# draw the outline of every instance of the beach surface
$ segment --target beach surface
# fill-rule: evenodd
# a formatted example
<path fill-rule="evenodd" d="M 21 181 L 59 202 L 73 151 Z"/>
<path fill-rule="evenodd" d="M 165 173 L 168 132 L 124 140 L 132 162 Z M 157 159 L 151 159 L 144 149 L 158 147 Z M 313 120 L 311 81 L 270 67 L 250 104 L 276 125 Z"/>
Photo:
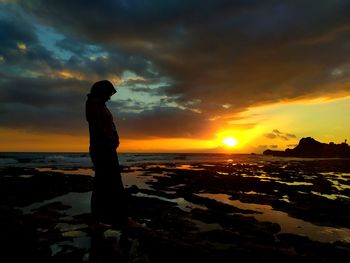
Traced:
<path fill-rule="evenodd" d="M 105 227 L 98 237 L 91 225 L 90 202 L 94 171 L 87 154 L 4 154 L 0 154 L 0 218 L 2 255 L 11 257 L 12 262 L 32 259 L 38 262 L 178 262 L 186 261 L 205 262 L 232 262 L 240 259 L 256 262 L 276 260 L 291 262 L 306 260 L 325 262 L 341 262 L 350 256 L 350 159 L 317 159 L 283 158 L 256 155 L 164 154 L 120 154 L 124 184 L 130 196 L 130 216 L 145 227 L 130 229 L 124 241 L 121 230 Z"/>

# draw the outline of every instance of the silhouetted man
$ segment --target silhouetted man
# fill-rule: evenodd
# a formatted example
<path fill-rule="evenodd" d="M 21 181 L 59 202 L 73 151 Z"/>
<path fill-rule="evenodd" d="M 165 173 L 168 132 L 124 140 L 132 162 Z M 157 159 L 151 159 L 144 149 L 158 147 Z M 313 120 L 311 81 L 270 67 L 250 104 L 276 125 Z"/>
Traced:
<path fill-rule="evenodd" d="M 122 182 L 118 158 L 116 149 L 119 147 L 119 137 L 114 123 L 112 114 L 108 109 L 105 104 L 116 92 L 112 84 L 106 80 L 95 82 L 92 87 L 86 102 L 86 118 L 89 124 L 90 144 L 89 151 L 95 170 L 94 187 L 91 200 L 91 211 L 93 218 L 96 223 L 103 223 L 121 227 L 126 225 L 128 219 L 127 214 L 127 196 Z"/>

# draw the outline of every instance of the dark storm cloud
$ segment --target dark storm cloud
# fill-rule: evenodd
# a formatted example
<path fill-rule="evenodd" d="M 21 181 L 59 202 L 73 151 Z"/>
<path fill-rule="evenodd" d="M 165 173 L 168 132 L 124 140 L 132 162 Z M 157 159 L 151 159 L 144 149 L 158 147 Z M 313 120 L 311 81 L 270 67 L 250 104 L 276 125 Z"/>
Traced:
<path fill-rule="evenodd" d="M 131 87 L 130 90 L 134 92 L 150 93 L 152 92 L 152 89 L 147 87 Z"/>
<path fill-rule="evenodd" d="M 20 9 L 10 6 L 0 4 L 2 8 L 0 15 L 0 106 L 1 120 L 0 127 L 15 128 L 22 128 L 33 131 L 50 132 L 72 134 L 85 134 L 86 129 L 84 113 L 84 106 L 86 94 L 95 80 L 113 75 L 117 76 L 127 69 L 137 72 L 147 71 L 148 62 L 143 58 L 133 56 L 126 52 L 119 52 L 115 50 L 110 54 L 100 47 L 80 40 L 64 38 L 56 43 L 57 47 L 66 52 L 68 51 L 73 54 L 70 59 L 66 60 L 47 48 L 37 35 L 37 29 L 30 17 L 24 16 Z M 132 110 L 142 111 L 145 107 L 134 104 Z M 152 72 L 143 75 L 153 76 Z M 76 79 L 74 75 L 83 79 Z M 71 78 L 69 74 L 74 74 Z"/>
<path fill-rule="evenodd" d="M 1 17 L 0 15 L 0 56 L 3 58 L 5 65 L 0 65 L 3 70 L 6 65 L 8 69 L 11 67 L 15 67 L 30 70 L 40 70 L 48 66 L 54 68 L 61 68 L 60 62 L 54 59 L 50 53 L 44 47 L 40 45 L 37 35 L 36 35 L 34 26 L 25 19 L 24 19 L 19 16 L 9 16 Z M 21 45 L 23 45 L 23 49 L 19 49 Z"/>
<path fill-rule="evenodd" d="M 103 51 L 101 48 L 90 45 L 85 44 L 80 41 L 73 39 L 63 38 L 65 39 L 60 40 L 56 42 L 56 46 L 60 48 L 65 51 L 69 51 L 79 56 L 82 56 L 90 54 L 94 52 L 101 52 Z"/>
<path fill-rule="evenodd" d="M 11 16 L 0 17 L 0 28 L 1 46 L 6 49 L 16 47 L 18 42 L 35 43 L 37 40 L 33 26 L 30 24 L 26 23 L 26 21 L 20 18 L 16 18 Z"/>
<path fill-rule="evenodd" d="M 128 37 L 131 39 L 150 40 L 154 37 L 161 40 L 160 33 L 167 33 L 166 36 L 174 36 L 182 34 L 181 22 L 191 23 L 195 24 L 206 20 L 211 17 L 213 13 L 221 15 L 228 10 L 234 10 L 241 9 L 260 1 L 232 1 L 228 0 L 218 1 L 204 0 L 182 1 L 175 0 L 159 1 L 120 0 L 114 1 L 104 0 L 96 2 L 91 0 L 65 1 L 47 1 L 35 0 L 33 1 L 20 1 L 22 6 L 33 13 L 46 22 L 55 26 L 59 26 L 67 32 L 74 33 L 78 30 L 84 32 L 84 36 L 91 36 L 104 42 L 106 41 L 106 37 L 109 36 L 108 40 L 112 40 L 117 39 L 122 40 Z"/>
<path fill-rule="evenodd" d="M 0 102 L 3 103 L 19 103 L 29 105 L 34 107 L 57 106 L 73 106 L 82 96 L 87 94 L 91 85 L 90 83 L 71 79 L 54 80 L 47 78 L 25 78 L 7 77 L 3 75 L 1 77 Z"/>
<path fill-rule="evenodd" d="M 178 85 L 168 86 L 166 92 L 170 95 L 177 95 L 180 103 L 199 98 L 204 102 L 202 110 L 214 110 L 205 106 L 210 102 L 215 105 L 216 111 L 220 112 L 224 103 L 232 103 L 238 110 L 248 106 L 277 101 L 282 98 L 294 99 L 303 96 L 315 96 L 330 92 L 338 87 L 345 77 L 336 79 L 330 76 L 330 71 L 348 61 L 348 51 L 349 29 L 343 25 L 349 25 L 350 3 L 346 1 L 272 1 L 111 1 L 40 1 L 22 2 L 26 7 L 43 21 L 69 34 L 80 35 L 101 44 L 113 46 L 147 56 L 158 65 L 164 74 L 169 74 Z"/>
<path fill-rule="evenodd" d="M 212 124 L 208 121 L 203 121 L 202 116 L 199 114 L 189 110 L 182 110 L 177 108 L 167 107 L 155 107 L 151 110 L 145 110 L 137 114 L 131 113 L 117 113 L 117 126 L 119 127 L 121 135 L 128 138 L 167 138 L 204 138 L 208 136 L 207 131 L 211 129 Z"/>
<path fill-rule="evenodd" d="M 141 112 L 150 107 L 150 105 L 144 102 L 140 101 L 136 101 L 130 98 L 129 99 L 123 100 L 119 99 L 118 101 L 109 101 L 108 104 L 115 115 L 117 115 L 124 116 L 121 114 L 126 113 L 137 113 Z"/>
<path fill-rule="evenodd" d="M 19 73 L 19 69 L 27 71 L 43 73 L 58 70 L 70 70 L 74 72 L 79 72 L 83 75 L 89 76 L 96 81 L 100 77 L 112 75 L 119 76 L 124 70 L 131 70 L 144 76 L 149 77 L 154 77 L 154 73 L 149 72 L 150 66 L 149 61 L 143 56 L 128 52 L 114 47 L 109 50 L 92 42 L 87 40 L 86 37 L 80 36 L 65 37 L 57 41 L 54 46 L 48 49 L 38 36 L 38 30 L 36 22 L 21 9 L 11 5 L 5 5 L 0 3 L 4 15 L 0 14 L 0 35 L 1 39 L 0 46 L 0 54 L 4 63 L 0 65 L 2 71 L 9 71 L 10 67 Z M 67 61 L 51 49 L 53 48 L 72 55 Z M 25 47 L 21 50 L 19 46 L 22 45 Z"/>
<path fill-rule="evenodd" d="M 293 99 L 334 94 L 339 91 L 350 92 L 349 87 L 343 84 L 349 79 L 349 75 L 350 7 L 350 1 L 304 0 L 275 1 L 193 0 L 146 1 L 132 0 L 108 1 L 24 0 L 17 2 L 24 12 L 33 15 L 38 22 L 50 26 L 65 36 L 55 46 L 73 54 L 69 60 L 58 59 L 40 44 L 34 33 L 34 27 L 24 19 L 4 21 L 0 28 L 2 53 L 6 61 L 12 59 L 12 65 L 20 64 L 23 69 L 43 70 L 47 67 L 53 70 L 66 70 L 81 74 L 90 80 L 115 75 L 119 76 L 126 70 L 130 70 L 146 80 L 158 77 L 169 78 L 168 84 L 154 90 L 148 90 L 147 83 L 136 79 L 128 80 L 133 92 L 156 92 L 186 108 L 193 104 L 202 114 L 187 110 L 161 108 L 140 103 L 122 102 L 123 106 L 138 112 L 125 116 L 125 123 L 131 126 L 125 134 L 135 134 L 136 128 L 151 136 L 187 136 L 195 134 L 207 125 L 209 117 L 238 113 L 250 106 L 275 102 L 285 99 Z M 21 103 L 25 105 L 43 105 L 46 94 L 44 86 L 37 84 L 28 89 L 28 98 L 16 100 L 8 82 L 4 87 L 8 103 Z M 18 41 L 26 42 L 31 47 L 25 55 L 19 54 L 15 47 Z M 271 132 L 266 137 L 286 139 L 295 138 L 294 134 Z M 57 98 L 56 102 L 66 96 L 55 91 L 55 79 L 51 91 Z M 106 51 L 107 56 L 89 57 Z M 175 127 L 172 134 L 166 127 Z M 182 131 L 175 128 L 182 123 Z M 86 85 L 75 80 L 78 86 Z M 228 111 L 223 105 L 231 105 Z M 52 86 L 47 78 L 47 87 Z M 69 91 L 75 91 L 73 85 Z M 73 96 L 69 100 L 78 99 Z"/>
<path fill-rule="evenodd" d="M 1 74 L 0 105 L 1 127 L 21 128 L 26 130 L 64 134 L 87 135 L 87 125 L 84 113 L 86 97 L 90 90 L 91 83 L 86 81 L 81 81 L 73 79 L 60 79 L 54 80 L 47 78 L 18 78 Z M 207 130 L 210 123 L 204 122 L 199 114 L 188 110 L 182 110 L 175 108 L 153 106 L 152 110 L 144 110 L 151 105 L 138 101 L 129 100 L 108 101 L 109 107 L 114 114 L 118 127 L 123 135 L 128 138 L 153 137 L 180 137 L 203 136 L 203 131 Z"/>
<path fill-rule="evenodd" d="M 12 78 L 1 75 L 0 101 L 1 127 L 22 128 L 33 131 L 49 132 L 69 134 L 85 134 L 82 130 L 85 126 L 84 107 L 86 96 L 89 90 L 89 83 L 73 80 L 59 80 L 53 81 L 52 79 L 40 78 L 35 79 L 31 78 L 23 79 Z"/>
<path fill-rule="evenodd" d="M 63 51 L 68 51 L 73 54 L 64 66 L 66 70 L 79 71 L 85 75 L 89 76 L 93 75 L 102 77 L 103 76 L 107 76 L 112 74 L 119 77 L 125 70 L 130 70 L 145 77 L 154 77 L 154 74 L 148 71 L 149 67 L 149 63 L 146 58 L 140 55 L 136 56 L 132 53 L 115 48 L 108 50 L 98 45 L 93 45 L 92 43 L 79 40 L 75 38 L 64 38 L 56 43 L 56 46 Z"/>

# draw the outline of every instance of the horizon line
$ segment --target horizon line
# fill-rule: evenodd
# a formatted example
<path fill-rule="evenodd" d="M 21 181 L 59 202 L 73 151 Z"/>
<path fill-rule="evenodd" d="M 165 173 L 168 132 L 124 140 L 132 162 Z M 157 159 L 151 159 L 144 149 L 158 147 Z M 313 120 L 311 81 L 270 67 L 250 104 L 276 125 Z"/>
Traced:
<path fill-rule="evenodd" d="M 253 153 L 235 152 L 165 152 L 167 151 L 161 152 L 153 152 L 139 151 L 141 152 L 133 151 L 125 151 L 121 152 L 116 152 L 119 154 L 229 154 L 254 155 L 262 155 L 262 153 L 257 153 L 251 152 Z M 2 153 L 78 153 L 89 154 L 89 152 L 87 151 L 38 151 L 0 151 L 0 155 Z"/>

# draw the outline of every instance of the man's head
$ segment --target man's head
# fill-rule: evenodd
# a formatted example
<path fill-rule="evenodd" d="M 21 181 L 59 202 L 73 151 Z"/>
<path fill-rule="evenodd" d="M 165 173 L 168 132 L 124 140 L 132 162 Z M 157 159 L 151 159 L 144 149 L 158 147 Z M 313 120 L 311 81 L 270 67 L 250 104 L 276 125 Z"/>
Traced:
<path fill-rule="evenodd" d="M 93 84 L 90 91 L 89 96 L 96 97 L 100 98 L 106 101 L 109 100 L 112 95 L 113 95 L 117 92 L 113 85 L 110 81 L 106 80 L 102 80 Z"/>

